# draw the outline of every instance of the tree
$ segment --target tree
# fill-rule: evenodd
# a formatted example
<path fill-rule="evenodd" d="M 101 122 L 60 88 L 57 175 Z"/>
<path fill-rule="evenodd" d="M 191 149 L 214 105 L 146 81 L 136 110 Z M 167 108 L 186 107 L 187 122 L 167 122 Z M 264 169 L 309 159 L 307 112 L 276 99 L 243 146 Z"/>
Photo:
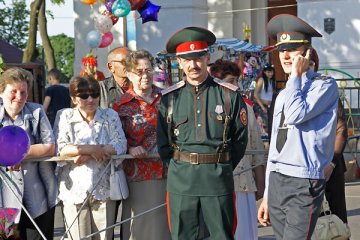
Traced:
<path fill-rule="evenodd" d="M 1 30 L 0 39 L 5 41 L 15 46 L 20 49 L 24 49 L 26 45 L 27 37 L 28 26 L 29 22 L 28 20 L 29 12 L 26 8 L 26 4 L 25 0 L 12 0 L 11 5 L 5 5 L 4 0 L 0 0 L 0 28 Z"/>
<path fill-rule="evenodd" d="M 48 37 L 50 38 L 51 45 L 53 46 L 56 64 L 57 68 L 62 72 L 64 76 L 65 77 L 61 79 L 61 82 L 68 82 L 68 81 L 73 75 L 73 65 L 75 57 L 75 39 L 64 34 L 60 34 L 58 35 Z M 39 45 L 38 52 L 42 52 L 41 50 L 42 46 L 40 46 Z M 42 53 L 41 56 L 42 58 Z"/>
<path fill-rule="evenodd" d="M 42 40 L 44 49 L 45 56 L 45 62 L 48 69 L 56 68 L 56 65 L 54 53 L 47 31 L 47 26 L 46 11 L 45 0 L 33 0 L 30 6 L 30 19 L 29 28 L 28 39 L 26 47 L 24 51 L 23 60 L 24 63 L 35 60 L 37 56 L 36 45 L 36 41 L 37 27 L 39 26 L 40 35 Z M 51 2 L 55 4 L 59 4 L 64 3 L 64 0 L 51 0 Z"/>

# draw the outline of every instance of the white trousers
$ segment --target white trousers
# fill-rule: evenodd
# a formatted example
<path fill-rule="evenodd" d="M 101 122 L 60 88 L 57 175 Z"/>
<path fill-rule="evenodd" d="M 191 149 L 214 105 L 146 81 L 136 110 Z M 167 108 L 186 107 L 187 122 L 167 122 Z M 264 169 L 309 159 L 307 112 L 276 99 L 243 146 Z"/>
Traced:
<path fill-rule="evenodd" d="M 83 208 L 79 216 L 71 228 L 67 235 L 67 239 L 72 240 L 79 240 L 84 237 L 114 224 L 115 220 L 115 201 L 110 200 L 106 201 L 102 201 L 96 200 L 90 197 L 89 201 Z M 63 209 L 65 225 L 66 229 L 68 229 L 75 218 L 79 209 L 81 205 L 76 205 L 72 204 L 68 205 L 64 203 Z M 98 234 L 88 239 L 95 240 L 113 240 L 113 229 L 109 229 Z"/>
<path fill-rule="evenodd" d="M 235 234 L 235 240 L 258 240 L 258 233 L 257 212 L 255 194 L 254 192 L 236 192 L 236 201 L 237 223 L 237 228 Z"/>

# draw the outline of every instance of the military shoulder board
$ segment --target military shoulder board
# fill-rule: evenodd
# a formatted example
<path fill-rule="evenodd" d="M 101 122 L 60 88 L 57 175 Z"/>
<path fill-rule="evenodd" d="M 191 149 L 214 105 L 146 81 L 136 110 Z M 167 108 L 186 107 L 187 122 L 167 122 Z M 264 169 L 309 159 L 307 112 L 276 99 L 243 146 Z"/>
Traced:
<path fill-rule="evenodd" d="M 183 80 L 181 81 L 180 81 L 177 83 L 161 91 L 162 96 L 163 96 L 180 88 L 184 86 L 185 86 L 185 81 Z"/>
<path fill-rule="evenodd" d="M 239 88 L 238 87 L 234 85 L 229 83 L 217 78 L 212 79 L 218 84 L 229 89 L 234 90 L 232 91 L 237 91 Z"/>

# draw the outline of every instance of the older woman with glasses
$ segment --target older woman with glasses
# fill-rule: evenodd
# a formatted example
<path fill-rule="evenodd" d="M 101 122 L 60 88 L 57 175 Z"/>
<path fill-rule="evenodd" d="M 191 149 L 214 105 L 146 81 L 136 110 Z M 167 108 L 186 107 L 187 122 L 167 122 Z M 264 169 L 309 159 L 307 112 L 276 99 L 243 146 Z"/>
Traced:
<path fill-rule="evenodd" d="M 128 143 L 128 151 L 135 159 L 129 159 L 124 161 L 124 169 L 128 177 L 130 196 L 123 203 L 123 213 L 122 218 L 126 219 L 164 203 L 166 199 L 166 182 L 167 166 L 158 158 L 146 158 L 150 154 L 157 153 L 156 136 L 156 127 L 158 107 L 160 98 L 159 89 L 153 86 L 153 58 L 149 52 L 145 50 L 139 50 L 129 54 L 126 59 L 126 64 L 127 76 L 134 88 L 126 92 L 114 106 L 114 108 L 118 113 L 123 124 Z M 123 225 L 123 239 L 129 239 L 166 240 L 170 239 L 170 234 L 167 226 L 166 209 L 167 208 L 163 207 L 137 218 Z"/>
<path fill-rule="evenodd" d="M 115 218 L 115 201 L 109 199 L 110 184 L 109 183 L 110 167 L 103 176 L 101 176 L 111 156 L 116 154 L 119 155 L 126 152 L 126 141 L 120 120 L 117 113 L 111 109 L 105 109 L 99 108 L 99 102 L 100 90 L 99 83 L 94 79 L 90 77 L 74 77 L 70 82 L 69 88 L 71 97 L 75 107 L 62 110 L 58 112 L 57 119 L 55 124 L 58 147 L 58 152 L 61 157 L 75 157 L 74 162 L 58 162 L 59 170 L 59 197 L 63 204 L 64 219 L 66 228 L 69 228 L 76 216 L 79 209 L 81 212 L 73 225 L 70 229 L 70 239 L 79 239 L 114 224 Z M 104 239 L 108 240 L 113 238 L 113 230 L 110 229 L 95 236 L 95 239 Z M 80 210 L 80 206 L 87 197 L 88 193 L 91 195 L 84 207 Z M 101 177 L 99 184 L 95 185 L 98 181 L 99 177 Z"/>

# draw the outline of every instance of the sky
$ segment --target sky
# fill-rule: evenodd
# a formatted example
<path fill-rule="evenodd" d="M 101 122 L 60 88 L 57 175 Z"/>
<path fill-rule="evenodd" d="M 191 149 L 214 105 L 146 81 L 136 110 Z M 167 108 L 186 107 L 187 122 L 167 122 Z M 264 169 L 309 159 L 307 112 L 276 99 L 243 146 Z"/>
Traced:
<path fill-rule="evenodd" d="M 55 19 L 51 19 L 51 17 L 47 16 L 47 22 L 48 32 L 49 36 L 51 36 L 63 33 L 67 35 L 67 36 L 74 37 L 74 29 L 73 4 L 73 0 L 65 0 L 65 4 L 58 5 L 52 4 L 50 0 L 46 0 L 46 9 L 51 11 Z M 28 9 L 30 10 L 30 4 L 33 0 L 26 0 L 26 4 L 28 5 Z M 9 4 L 10 5 L 12 1 L 10 0 L 5 0 L 5 4 Z M 38 44 L 41 40 L 40 39 L 39 32 L 37 38 Z"/>

